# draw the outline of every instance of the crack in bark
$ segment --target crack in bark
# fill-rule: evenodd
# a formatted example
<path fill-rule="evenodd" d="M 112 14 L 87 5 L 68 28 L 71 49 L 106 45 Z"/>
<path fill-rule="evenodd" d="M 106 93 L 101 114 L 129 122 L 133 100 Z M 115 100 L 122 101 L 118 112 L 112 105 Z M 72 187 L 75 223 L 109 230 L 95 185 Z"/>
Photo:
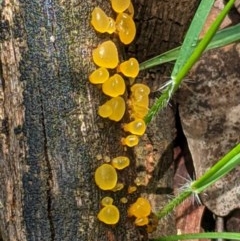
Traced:
<path fill-rule="evenodd" d="M 41 111 L 42 119 L 41 118 L 43 130 L 44 144 L 44 156 L 45 158 L 48 171 L 48 176 L 46 184 L 47 188 L 47 212 L 49 223 L 50 229 L 51 241 L 54 241 L 55 239 L 56 234 L 55 230 L 53 217 L 52 210 L 52 191 L 53 177 L 51 165 L 51 162 L 48 151 L 48 140 L 47 131 L 45 123 L 46 119 L 47 120 L 44 108 L 44 105 L 43 100 L 44 96 L 40 88 L 41 107 Z M 56 20 L 54 10 L 53 2 L 50 0 L 46 0 L 44 4 L 46 8 L 47 14 L 48 22 L 51 27 L 51 35 L 50 40 L 53 46 L 54 51 L 57 52 L 54 35 L 55 29 Z M 59 76 L 59 68 L 57 71 Z"/>
<path fill-rule="evenodd" d="M 42 98 L 43 95 L 40 89 L 41 103 L 41 121 L 43 129 L 44 143 L 44 156 L 45 158 L 48 171 L 48 176 L 46 184 L 47 188 L 47 209 L 49 224 L 50 227 L 51 241 L 54 241 L 55 237 L 55 233 L 54 222 L 52 216 L 52 189 L 53 177 L 51 169 L 51 164 L 48 152 L 48 141 L 45 124 L 45 113 Z"/>

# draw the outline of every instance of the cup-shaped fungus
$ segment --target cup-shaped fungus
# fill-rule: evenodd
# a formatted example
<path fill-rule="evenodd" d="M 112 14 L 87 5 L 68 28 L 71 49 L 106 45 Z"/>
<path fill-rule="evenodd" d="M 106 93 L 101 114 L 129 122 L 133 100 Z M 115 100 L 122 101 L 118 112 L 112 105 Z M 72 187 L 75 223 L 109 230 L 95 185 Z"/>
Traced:
<path fill-rule="evenodd" d="M 116 20 L 116 29 L 117 31 L 121 42 L 125 44 L 130 44 L 133 40 L 136 34 L 136 28 L 135 24 L 133 20 L 128 14 L 124 13 L 119 13 Z"/>
<path fill-rule="evenodd" d="M 126 88 L 124 79 L 118 74 L 115 74 L 112 76 L 103 83 L 102 88 L 103 93 L 107 95 L 112 97 L 116 97 L 123 94 L 124 93 Z"/>
<path fill-rule="evenodd" d="M 143 84 L 142 84 L 136 83 L 138 84 L 134 84 L 131 88 L 131 91 L 134 96 L 140 96 L 149 95 L 150 91 L 150 89 L 147 85 Z"/>
<path fill-rule="evenodd" d="M 139 217 L 141 218 L 136 218 L 135 222 L 134 222 L 136 226 L 143 226 L 148 224 L 149 222 L 149 221 L 148 217 Z"/>
<path fill-rule="evenodd" d="M 102 67 L 101 67 L 97 69 L 91 73 L 89 77 L 89 81 L 93 84 L 101 84 L 105 82 L 109 77 L 109 73 L 107 69 Z"/>
<path fill-rule="evenodd" d="M 146 198 L 141 197 L 139 198 L 138 198 L 136 202 L 132 204 L 128 210 L 128 215 L 131 216 L 135 216 L 137 218 L 147 217 L 151 212 L 151 206 L 149 202 Z"/>
<path fill-rule="evenodd" d="M 126 108 L 124 99 L 122 97 L 118 96 L 111 99 L 101 106 L 100 107 L 99 106 L 98 113 L 101 117 L 106 118 L 108 117 L 110 120 L 119 121 L 121 120 L 125 112 L 125 110 Z"/>
<path fill-rule="evenodd" d="M 148 113 L 148 109 L 147 107 L 136 104 L 135 104 L 131 106 L 131 109 L 130 114 L 131 118 L 136 119 L 144 119 L 144 118 L 147 114 Z"/>
<path fill-rule="evenodd" d="M 109 104 L 112 108 L 113 112 L 109 117 L 110 120 L 119 121 L 121 120 L 125 112 L 126 107 L 124 99 L 122 97 L 118 96 L 119 97 L 115 97 L 108 101 Z"/>
<path fill-rule="evenodd" d="M 107 16 L 103 10 L 99 7 L 95 7 L 93 11 L 92 12 L 91 23 L 95 30 L 101 33 L 103 33 L 107 32 L 111 34 L 112 33 L 116 30 L 115 23 L 113 19 Z"/>
<path fill-rule="evenodd" d="M 111 69 L 116 68 L 119 62 L 118 53 L 116 46 L 113 41 L 109 40 L 108 40 L 99 45 L 96 49 L 94 49 L 92 54 L 93 56 L 93 60 L 95 64 L 101 67 L 109 68 Z"/>
<path fill-rule="evenodd" d="M 130 4 L 126 11 L 129 15 L 129 16 L 133 18 L 134 16 L 134 8 L 132 2 L 130 2 Z"/>
<path fill-rule="evenodd" d="M 137 106 L 142 106 L 147 108 L 149 104 L 149 99 L 148 95 L 134 95 L 132 94 L 130 98 L 131 104 L 134 106 L 132 107 Z"/>
<path fill-rule="evenodd" d="M 125 61 L 119 65 L 119 71 L 125 75 L 125 76 L 134 78 L 138 75 L 139 71 L 139 65 L 138 61 L 134 58 L 130 58 L 129 60 Z"/>
<path fill-rule="evenodd" d="M 116 224 L 119 220 L 120 216 L 118 208 L 114 205 L 108 205 L 104 207 L 103 207 L 98 214 L 98 216 L 97 216 L 99 220 L 107 224 L 111 225 Z"/>
<path fill-rule="evenodd" d="M 110 104 L 106 103 L 101 106 L 99 106 L 98 111 L 98 113 L 101 117 L 106 118 L 110 116 L 111 114 L 112 116 L 113 110 Z"/>
<path fill-rule="evenodd" d="M 110 190 L 114 188 L 116 186 L 118 177 L 117 178 L 117 173 L 115 169 L 112 165 L 108 164 L 103 164 L 97 168 L 95 172 L 95 181 L 99 188 L 103 190 Z"/>
<path fill-rule="evenodd" d="M 144 134 L 146 129 L 146 125 L 144 121 L 145 120 L 139 119 L 137 119 L 127 124 L 124 124 L 123 127 L 124 131 L 127 131 L 131 133 L 136 135 L 140 135 L 140 136 Z"/>
<path fill-rule="evenodd" d="M 111 34 L 116 31 L 116 27 L 115 22 L 110 16 L 109 19 L 109 23 L 107 31 L 107 33 Z"/>
<path fill-rule="evenodd" d="M 134 193 L 137 189 L 137 187 L 135 186 L 129 186 L 128 188 L 128 192 L 129 194 Z"/>
<path fill-rule="evenodd" d="M 126 197 L 122 197 L 121 199 L 120 197 L 120 202 L 124 204 L 125 204 L 129 201 L 128 200 Z"/>
<path fill-rule="evenodd" d="M 124 184 L 122 183 L 117 183 L 116 186 L 110 191 L 116 192 L 122 190 L 124 188 Z"/>
<path fill-rule="evenodd" d="M 122 146 L 123 145 L 128 145 L 126 146 L 132 147 L 138 145 L 139 140 L 138 136 L 134 135 L 129 135 L 126 137 L 121 139 Z"/>
<path fill-rule="evenodd" d="M 119 156 L 115 158 L 114 157 L 111 163 L 112 164 L 114 168 L 121 170 L 127 167 L 128 165 L 129 167 L 130 162 L 129 158 L 125 156 Z"/>
<path fill-rule="evenodd" d="M 114 11 L 118 13 L 124 12 L 129 6 L 130 4 L 130 0 L 111 0 L 111 4 Z"/>
<path fill-rule="evenodd" d="M 107 197 L 104 197 L 101 201 L 102 206 L 106 206 L 114 204 L 113 203 L 113 199 L 111 197 L 105 196 Z"/>

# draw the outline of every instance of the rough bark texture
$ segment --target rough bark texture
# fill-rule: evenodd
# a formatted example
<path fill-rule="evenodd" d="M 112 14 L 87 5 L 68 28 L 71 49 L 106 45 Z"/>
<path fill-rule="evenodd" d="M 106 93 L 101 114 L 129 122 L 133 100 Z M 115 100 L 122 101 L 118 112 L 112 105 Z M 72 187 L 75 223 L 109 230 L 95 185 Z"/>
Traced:
<path fill-rule="evenodd" d="M 120 204 L 119 199 L 127 194 L 126 187 L 133 181 L 137 174 L 135 164 L 139 167 L 144 157 L 138 158 L 138 152 L 124 149 L 119 143 L 121 136 L 121 124 L 103 120 L 97 116 L 96 111 L 98 105 L 105 99 L 99 90 L 88 83 L 87 78 L 89 72 L 94 68 L 91 59 L 91 50 L 101 41 L 110 36 L 96 34 L 89 25 L 90 12 L 97 4 L 111 13 L 108 2 L 99 0 L 93 1 L 74 0 L 70 1 L 58 0 L 6 0 L 1 2 L 1 31 L 0 35 L 1 53 L 1 100 L 0 104 L 1 132 L 0 142 L 1 146 L 0 167 L 0 229 L 3 241 L 31 241 L 104 240 L 148 240 L 146 230 L 136 228 L 126 214 L 128 204 Z M 135 1 L 136 15 L 139 29 L 136 42 L 128 50 L 142 60 L 180 44 L 197 1 L 161 1 Z M 157 182 L 164 175 L 163 171 L 169 169 L 172 156 L 172 142 L 174 138 L 174 111 L 169 109 L 158 117 L 149 129 L 146 138 L 151 146 L 143 155 L 154 154 L 154 165 L 163 169 L 148 170 Z M 126 154 L 132 158 L 131 168 L 120 173 L 120 180 L 126 184 L 125 188 L 118 193 L 102 192 L 94 185 L 93 174 L 99 163 L 96 159 L 97 154 L 110 158 Z M 107 226 L 99 222 L 96 217 L 100 207 L 100 199 L 106 195 L 113 195 L 116 205 L 120 208 L 121 216 L 120 222 L 115 226 Z M 129 197 L 129 204 L 142 192 L 156 194 L 155 189 L 158 183 Z M 161 71 L 159 73 L 153 72 L 150 76 L 157 80 L 167 72 Z M 160 187 L 164 189 L 168 183 L 166 179 Z M 148 82 L 149 78 L 143 75 L 141 80 Z M 161 124 L 164 119 L 165 125 Z"/>

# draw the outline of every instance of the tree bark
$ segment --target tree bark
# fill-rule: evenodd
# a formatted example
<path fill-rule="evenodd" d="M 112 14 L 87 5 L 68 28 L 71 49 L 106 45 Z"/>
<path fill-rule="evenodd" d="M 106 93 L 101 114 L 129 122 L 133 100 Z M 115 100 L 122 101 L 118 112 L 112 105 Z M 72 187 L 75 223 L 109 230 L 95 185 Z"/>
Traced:
<path fill-rule="evenodd" d="M 119 140 L 123 134 L 120 123 L 115 123 L 101 119 L 97 114 L 97 107 L 106 99 L 99 90 L 87 81 L 87 76 L 94 68 L 91 58 L 91 51 L 99 43 L 110 36 L 96 34 L 90 26 L 90 13 L 95 6 L 100 6 L 112 14 L 108 2 L 99 0 L 93 1 L 74 0 L 70 1 L 54 0 L 6 0 L 1 3 L 0 13 L 1 23 L 0 43 L 1 49 L 1 78 L 0 103 L 1 133 L 0 142 L 1 146 L 0 167 L 0 233 L 4 241 L 33 241 L 102 240 L 149 240 L 145 229 L 139 229 L 135 227 L 132 220 L 127 217 L 127 207 L 141 192 L 155 194 L 154 184 L 128 196 L 129 204 L 119 203 L 120 198 L 127 195 L 127 186 L 132 184 L 137 174 L 136 166 L 141 166 L 142 157 L 138 158 L 141 145 L 135 150 L 122 148 Z M 179 1 L 159 1 L 135 1 L 138 25 L 138 40 L 128 50 L 142 60 L 156 53 L 148 43 L 154 39 L 153 45 L 161 39 L 160 52 L 179 44 L 187 27 L 191 13 L 179 21 L 177 17 L 182 12 L 176 11 Z M 172 142 L 174 138 L 174 111 L 168 109 L 166 114 L 160 115 L 152 124 L 143 140 L 143 146 L 150 142 L 152 146 L 150 153 L 157 150 L 155 167 L 166 166 L 160 173 L 158 169 L 150 172 L 156 182 L 163 176 L 163 171 L 168 169 L 172 160 Z M 118 193 L 104 192 L 98 189 L 93 180 L 94 171 L 99 164 L 96 157 L 100 155 L 105 159 L 121 155 L 128 155 L 132 162 L 131 167 L 119 174 L 120 181 L 125 184 L 125 188 Z M 100 199 L 108 194 L 114 198 L 114 203 L 120 208 L 121 218 L 119 224 L 112 226 L 107 226 L 99 222 L 96 217 L 100 207 Z M 144 20 L 144 16 L 154 20 L 155 31 L 142 37 L 143 24 L 153 22 Z M 185 11 L 195 8 L 197 1 L 185 1 L 182 7 Z M 163 26 L 164 34 L 153 37 L 153 33 Z M 171 38 L 177 30 L 179 34 L 179 39 Z M 167 72 L 153 73 L 157 77 Z M 140 18 L 143 9 L 147 10 Z M 194 7 L 188 8 L 187 2 Z M 167 125 L 161 124 L 163 119 Z M 146 47 L 151 47 L 149 52 Z M 127 115 L 124 120 L 129 120 Z M 163 130 L 163 126 L 169 126 Z M 145 151 L 144 155 L 150 154 Z"/>

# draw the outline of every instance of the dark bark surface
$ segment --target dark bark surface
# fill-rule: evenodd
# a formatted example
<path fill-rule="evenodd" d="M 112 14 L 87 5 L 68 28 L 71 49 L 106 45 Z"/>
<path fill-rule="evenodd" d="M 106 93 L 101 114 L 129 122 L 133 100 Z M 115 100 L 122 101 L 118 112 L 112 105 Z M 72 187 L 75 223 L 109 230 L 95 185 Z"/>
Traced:
<path fill-rule="evenodd" d="M 1 131 L 0 142 L 1 146 L 0 167 L 0 230 L 4 241 L 38 241 L 97 240 L 148 240 L 145 229 L 137 229 L 126 215 L 127 206 L 143 192 L 155 202 L 156 186 L 159 190 L 166 188 L 169 178 L 164 179 L 162 186 L 159 181 L 164 175 L 164 171 L 169 170 L 172 174 L 173 168 L 169 169 L 172 159 L 172 142 L 174 138 L 174 112 L 170 107 L 152 123 L 137 150 L 124 150 L 119 141 L 122 135 L 121 124 L 103 120 L 96 114 L 97 106 L 105 100 L 99 89 L 90 85 L 87 80 L 88 73 L 94 69 L 91 58 L 91 51 L 101 41 L 110 36 L 96 34 L 89 25 L 89 19 L 92 9 L 99 4 L 110 13 L 109 3 L 105 1 L 68 1 L 6 0 L 1 2 L 1 31 L 0 35 L 1 53 L 1 92 L 0 105 Z M 129 53 L 138 57 L 140 61 L 177 45 L 181 42 L 197 1 L 165 1 L 134 1 L 138 33 L 135 43 L 128 48 Z M 100 162 L 95 157 L 100 154 L 104 158 L 127 154 L 132 160 L 132 167 L 120 173 L 119 179 L 127 185 L 123 190 L 117 193 L 100 191 L 93 182 L 94 171 Z M 127 194 L 127 186 L 132 183 L 138 173 L 137 167 L 142 166 L 146 156 L 154 154 L 154 170 L 144 171 L 152 177 L 149 186 L 128 197 L 129 204 L 120 204 L 119 199 Z M 120 208 L 121 216 L 120 223 L 113 227 L 100 223 L 96 217 L 100 207 L 100 199 L 107 195 L 114 196 L 115 204 Z M 167 73 L 165 69 L 141 75 L 139 80 L 148 83 L 153 79 L 157 80 L 149 86 L 159 86 L 158 80 Z M 150 149 L 143 148 L 150 143 Z"/>

